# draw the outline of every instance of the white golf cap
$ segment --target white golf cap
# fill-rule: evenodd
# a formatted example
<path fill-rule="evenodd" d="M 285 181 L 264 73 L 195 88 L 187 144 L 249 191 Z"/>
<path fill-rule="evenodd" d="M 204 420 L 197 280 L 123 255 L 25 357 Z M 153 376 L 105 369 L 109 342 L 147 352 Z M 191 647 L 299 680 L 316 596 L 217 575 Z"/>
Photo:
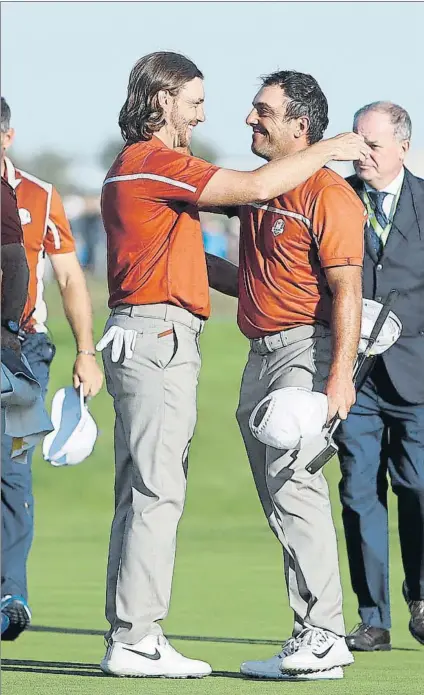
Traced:
<path fill-rule="evenodd" d="M 394 312 L 390 311 L 383 325 L 379 335 L 371 351 L 370 355 L 376 355 L 381 354 L 391 347 L 397 341 L 401 334 L 402 328 L 402 323 Z M 377 301 L 363 298 L 362 303 L 361 337 L 358 350 L 361 353 L 365 352 L 371 332 L 381 310 L 383 305 Z"/>
<path fill-rule="evenodd" d="M 298 387 L 286 387 L 277 390 L 265 397 L 254 409 L 249 420 L 249 425 L 253 435 L 264 444 L 279 449 L 300 449 L 321 433 L 326 423 L 328 412 L 328 402 L 325 394 Z"/>
<path fill-rule="evenodd" d="M 97 427 L 84 401 L 83 390 L 81 386 L 78 392 L 73 386 L 59 389 L 54 396 L 52 403 L 51 421 L 55 430 L 45 437 L 43 444 L 43 455 L 45 460 L 49 461 L 54 466 L 77 465 L 92 453 L 97 436 Z"/>

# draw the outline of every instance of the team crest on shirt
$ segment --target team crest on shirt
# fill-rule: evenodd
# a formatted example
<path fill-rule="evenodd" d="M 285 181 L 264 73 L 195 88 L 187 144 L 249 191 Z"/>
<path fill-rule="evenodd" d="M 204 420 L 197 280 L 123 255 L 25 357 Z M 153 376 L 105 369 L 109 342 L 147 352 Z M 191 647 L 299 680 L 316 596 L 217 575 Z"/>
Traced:
<path fill-rule="evenodd" d="M 272 235 L 276 236 L 280 235 L 284 230 L 285 226 L 285 221 L 281 218 L 276 220 L 271 229 Z"/>
<path fill-rule="evenodd" d="M 19 211 L 19 215 L 22 226 L 23 225 L 30 223 L 32 220 L 30 212 L 26 209 L 24 208 L 20 208 Z"/>

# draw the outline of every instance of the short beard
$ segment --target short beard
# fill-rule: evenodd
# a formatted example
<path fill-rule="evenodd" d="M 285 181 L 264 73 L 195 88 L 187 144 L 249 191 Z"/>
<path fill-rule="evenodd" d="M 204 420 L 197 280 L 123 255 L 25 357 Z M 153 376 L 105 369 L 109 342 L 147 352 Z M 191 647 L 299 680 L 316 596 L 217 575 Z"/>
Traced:
<path fill-rule="evenodd" d="M 175 133 L 175 147 L 189 147 L 189 140 L 187 136 L 187 126 L 180 117 L 175 102 L 171 111 L 170 120 L 170 126 L 174 129 Z"/>
<path fill-rule="evenodd" d="M 252 142 L 251 150 L 255 155 L 267 161 L 270 161 L 272 158 L 267 151 L 262 151 L 256 150 Z"/>

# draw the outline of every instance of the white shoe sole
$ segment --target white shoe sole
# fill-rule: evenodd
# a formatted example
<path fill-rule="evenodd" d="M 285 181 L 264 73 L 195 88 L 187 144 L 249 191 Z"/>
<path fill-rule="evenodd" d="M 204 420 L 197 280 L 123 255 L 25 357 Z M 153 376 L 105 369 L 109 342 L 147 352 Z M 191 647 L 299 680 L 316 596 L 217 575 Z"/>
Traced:
<path fill-rule="evenodd" d="M 162 678 L 177 679 L 202 678 L 208 676 L 212 671 L 209 673 L 202 673 L 178 674 L 164 673 L 152 674 L 144 673 L 131 669 L 121 668 L 113 670 L 108 664 L 103 661 L 100 664 L 100 670 L 107 675 L 118 677 L 145 678 Z"/>
<path fill-rule="evenodd" d="M 240 669 L 240 673 L 248 678 L 253 678 L 259 680 L 290 681 L 294 682 L 301 681 L 330 680 L 344 679 L 343 671 L 341 667 L 334 667 L 324 671 L 315 671 L 310 673 L 304 672 L 298 673 L 282 671 L 278 674 L 272 675 L 268 675 L 258 672 Z"/>
<path fill-rule="evenodd" d="M 283 673 L 288 674 L 307 674 L 316 673 L 327 672 L 335 668 L 342 667 L 346 667 L 352 665 L 354 662 L 354 658 L 352 654 L 350 659 L 347 657 L 341 662 L 327 666 L 323 665 L 320 668 L 319 664 L 306 664 L 301 666 L 285 667 L 282 670 Z"/>

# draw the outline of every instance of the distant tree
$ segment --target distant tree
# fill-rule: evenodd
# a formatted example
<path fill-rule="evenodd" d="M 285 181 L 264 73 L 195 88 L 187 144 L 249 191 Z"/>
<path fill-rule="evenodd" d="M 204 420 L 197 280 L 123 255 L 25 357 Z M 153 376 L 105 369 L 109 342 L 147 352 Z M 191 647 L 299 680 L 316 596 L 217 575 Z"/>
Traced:
<path fill-rule="evenodd" d="M 199 139 L 194 134 L 191 145 L 192 154 L 211 163 L 216 163 L 219 153 L 211 143 Z"/>
<path fill-rule="evenodd" d="M 99 154 L 98 158 L 98 162 L 101 168 L 106 171 L 109 169 L 116 157 L 123 147 L 124 144 L 122 139 L 115 139 L 107 142 L 102 148 Z"/>
<path fill-rule="evenodd" d="M 78 192 L 78 188 L 77 184 L 71 181 L 69 169 L 71 164 L 70 158 L 65 155 L 51 151 L 44 151 L 30 157 L 20 156 L 19 152 L 14 155 L 14 160 L 19 168 L 23 169 L 45 181 L 52 183 L 58 190 L 60 194 L 65 195 Z"/>

